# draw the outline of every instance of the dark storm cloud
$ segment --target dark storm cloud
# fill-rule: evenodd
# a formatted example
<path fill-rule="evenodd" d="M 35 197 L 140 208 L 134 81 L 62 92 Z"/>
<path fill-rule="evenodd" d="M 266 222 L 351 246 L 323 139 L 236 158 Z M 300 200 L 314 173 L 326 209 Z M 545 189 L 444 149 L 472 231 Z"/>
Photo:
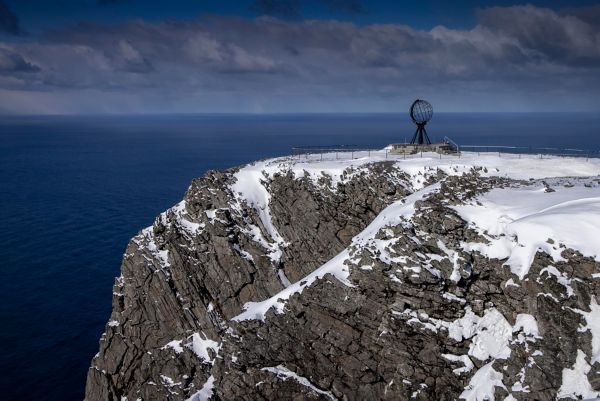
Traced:
<path fill-rule="evenodd" d="M 21 30 L 18 17 L 8 7 L 3 0 L 0 0 L 0 33 L 6 33 L 16 35 L 22 33 Z"/>
<path fill-rule="evenodd" d="M 325 20 L 291 21 L 268 17 L 249 19 L 213 16 L 193 21 L 173 21 L 157 23 L 134 21 L 112 26 L 86 24 L 45 34 L 42 38 L 16 42 L 10 45 L 11 56 L 0 53 L 4 74 L 0 87 L 6 89 L 9 71 L 14 71 L 15 79 L 10 80 L 10 90 L 18 90 L 26 107 L 42 104 L 53 110 L 93 112 L 102 104 L 102 111 L 354 111 L 395 110 L 398 102 L 418 96 L 431 97 L 447 108 L 487 110 L 525 109 L 542 110 L 563 108 L 566 96 L 572 109 L 583 107 L 598 109 L 600 88 L 600 26 L 589 23 L 572 12 L 560 13 L 547 9 L 525 6 L 480 10 L 478 24 L 470 30 L 451 29 L 441 26 L 426 30 L 392 24 L 357 25 L 347 22 Z M 31 74 L 16 73 L 28 64 L 38 71 Z M 48 91 L 53 94 L 52 103 L 32 100 L 46 99 Z M 0 111 L 4 106 L 5 94 L 0 92 Z M 94 90 L 93 103 L 86 95 Z"/>

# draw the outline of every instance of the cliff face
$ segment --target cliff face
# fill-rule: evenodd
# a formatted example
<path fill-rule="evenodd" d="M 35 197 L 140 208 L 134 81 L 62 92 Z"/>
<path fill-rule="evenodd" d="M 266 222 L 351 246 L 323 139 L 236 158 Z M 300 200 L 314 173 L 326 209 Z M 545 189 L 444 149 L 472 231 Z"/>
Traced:
<path fill-rule="evenodd" d="M 88 374 L 86 400 L 366 400 L 457 400 L 549 400 L 600 395 L 600 283 L 600 162 L 580 160 L 467 156 L 457 159 L 420 158 L 395 160 L 376 153 L 357 160 L 275 159 L 223 172 L 210 172 L 193 182 L 183 201 L 159 216 L 153 224 L 130 241 L 113 292 L 113 311 Z"/>

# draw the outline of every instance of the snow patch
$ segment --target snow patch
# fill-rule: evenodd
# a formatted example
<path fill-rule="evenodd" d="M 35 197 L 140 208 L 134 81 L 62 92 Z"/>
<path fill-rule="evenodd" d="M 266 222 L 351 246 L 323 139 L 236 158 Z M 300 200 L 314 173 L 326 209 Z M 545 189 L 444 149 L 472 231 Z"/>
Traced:
<path fill-rule="evenodd" d="M 279 378 L 283 380 L 292 379 L 304 386 L 317 393 L 318 394 L 323 395 L 333 401 L 338 401 L 338 399 L 330 392 L 322 390 L 318 388 L 310 382 L 307 378 L 300 376 L 281 365 L 274 367 L 265 367 L 260 370 L 265 371 L 275 374 Z"/>
<path fill-rule="evenodd" d="M 161 348 L 163 350 L 170 348 L 172 349 L 178 354 L 182 353 L 184 350 L 182 346 L 182 340 L 174 340 L 172 341 L 171 341 Z"/>
<path fill-rule="evenodd" d="M 453 266 L 452 272 L 449 278 L 452 282 L 456 283 L 461 280 L 460 269 L 460 262 L 459 264 L 460 257 L 459 253 L 453 250 L 448 249 L 446 245 L 440 240 L 437 240 L 437 246 L 445 253 L 446 253 L 452 262 Z"/>
<path fill-rule="evenodd" d="M 186 209 L 186 202 L 187 201 L 183 200 L 176 205 L 170 209 L 173 213 L 176 219 L 177 224 L 184 229 L 185 232 L 192 235 L 197 235 L 201 233 L 205 226 L 203 223 L 196 223 L 189 220 L 189 216 Z"/>
<path fill-rule="evenodd" d="M 140 235 L 134 238 L 134 242 L 142 249 L 146 249 L 152 256 L 154 260 L 158 262 L 159 266 L 159 270 L 162 270 L 168 277 L 169 273 L 168 270 L 170 266 L 168 250 L 159 250 L 157 246 L 155 241 L 153 227 L 149 226 L 141 231 Z M 152 263 L 153 261 L 146 258 Z"/>
<path fill-rule="evenodd" d="M 562 374 L 562 384 L 558 392 L 557 399 L 566 398 L 576 398 L 580 397 L 587 398 L 595 398 L 600 396 L 600 392 L 594 391 L 588 380 L 587 375 L 591 368 L 589 364 L 586 361 L 585 353 L 578 349 L 576 361 L 572 369 L 564 368 Z"/>
<path fill-rule="evenodd" d="M 207 381 L 199 391 L 194 394 L 189 398 L 185 401 L 208 401 L 212 397 L 214 388 L 214 384 L 215 378 L 211 375 L 207 380 Z"/>
<path fill-rule="evenodd" d="M 160 377 L 164 385 L 170 387 L 181 385 L 181 382 L 176 382 L 171 378 L 165 375 L 161 374 Z"/>
<path fill-rule="evenodd" d="M 409 318 L 407 324 L 418 324 L 429 331 L 436 332 L 444 327 L 448 332 L 448 336 L 458 342 L 460 342 L 466 339 L 471 339 L 471 342 L 468 354 L 480 360 L 484 361 L 490 358 L 499 359 L 507 359 L 510 355 L 509 343 L 512 336 L 512 327 L 504 317 L 497 309 L 493 308 L 486 310 L 482 318 L 476 315 L 468 305 L 465 310 L 465 315 L 457 320 L 450 322 L 430 317 L 425 313 L 421 313 L 408 309 L 402 312 L 393 311 L 394 314 Z"/>
<path fill-rule="evenodd" d="M 581 327 L 579 330 L 581 332 L 590 331 L 592 335 L 592 352 L 591 363 L 592 365 L 598 361 L 600 361 L 600 305 L 598 305 L 595 296 L 592 296 L 590 304 L 590 312 L 586 312 L 581 310 L 571 309 L 580 314 L 585 318 L 586 322 L 586 326 Z"/>
<path fill-rule="evenodd" d="M 441 354 L 443 355 L 441 356 L 450 361 L 455 362 L 461 362 L 464 366 L 459 368 L 453 369 L 453 373 L 457 375 L 471 371 L 473 369 L 474 365 L 470 358 L 466 355 Z"/>
<path fill-rule="evenodd" d="M 503 375 L 492 368 L 493 361 L 480 368 L 472 377 L 469 383 L 459 397 L 467 401 L 494 401 L 495 387 L 500 387 L 506 390 L 506 388 L 502 381 Z"/>
<path fill-rule="evenodd" d="M 554 276 L 559 284 L 565 287 L 568 298 L 574 295 L 574 291 L 570 284 L 572 280 L 568 278 L 567 274 L 560 272 L 556 267 L 552 266 L 548 266 L 540 271 L 539 275 L 538 282 L 545 272 L 549 278 L 549 276 Z"/>
<path fill-rule="evenodd" d="M 516 322 L 512 329 L 512 333 L 522 331 L 526 335 L 534 337 L 539 337 L 539 331 L 537 323 L 535 317 L 529 314 L 518 314 L 516 318 Z"/>
<path fill-rule="evenodd" d="M 473 356 L 483 361 L 489 358 L 500 359 L 507 359 L 510 355 L 509 341 L 512 337 L 512 327 L 500 312 L 494 308 L 486 311 L 483 317 L 476 322 L 474 329 L 476 333 L 472 340 L 469 350 L 469 355 Z"/>
<path fill-rule="evenodd" d="M 199 333 L 194 333 L 191 337 L 191 341 L 185 345 L 189 348 L 203 361 L 214 365 L 214 358 L 211 357 L 208 351 L 210 349 L 217 355 L 220 349 L 220 344 L 213 340 L 209 339 L 202 333 L 202 337 Z"/>
<path fill-rule="evenodd" d="M 231 185 L 231 190 L 239 201 L 244 201 L 257 212 L 263 226 L 267 233 L 271 238 L 273 242 L 268 244 L 270 251 L 269 256 L 274 262 L 278 262 L 282 254 L 281 247 L 285 246 L 286 244 L 273 223 L 269 207 L 271 195 L 265 185 L 270 173 L 274 173 L 279 171 L 278 165 L 271 165 L 267 162 L 258 162 L 247 165 L 234 174 L 235 183 Z"/>

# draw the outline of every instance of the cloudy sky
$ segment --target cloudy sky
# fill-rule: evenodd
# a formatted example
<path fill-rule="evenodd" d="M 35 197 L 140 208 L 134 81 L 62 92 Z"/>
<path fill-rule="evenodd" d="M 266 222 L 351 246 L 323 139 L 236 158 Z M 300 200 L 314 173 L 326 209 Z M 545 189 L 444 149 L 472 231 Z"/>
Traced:
<path fill-rule="evenodd" d="M 600 111 L 600 3 L 596 1 L 535 1 L 525 4 L 506 1 L 479 1 L 279 0 L 0 0 L 0 114 L 188 113 L 215 112 L 237 113 L 324 112 L 393 112 L 404 109 L 415 97 L 425 97 L 441 111 Z"/>

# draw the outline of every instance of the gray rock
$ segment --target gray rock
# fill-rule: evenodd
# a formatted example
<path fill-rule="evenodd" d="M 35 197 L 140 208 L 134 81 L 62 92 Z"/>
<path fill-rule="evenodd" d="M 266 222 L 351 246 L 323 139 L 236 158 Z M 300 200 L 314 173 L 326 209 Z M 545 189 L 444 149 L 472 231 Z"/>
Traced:
<path fill-rule="evenodd" d="M 269 208 L 276 228 L 287 244 L 278 262 L 269 257 L 268 245 L 256 239 L 256 229 L 269 241 L 273 240 L 255 208 L 240 201 L 230 188 L 237 170 L 211 171 L 193 182 L 180 205 L 160 215 L 151 227 L 139 233 L 129 242 L 114 289 L 112 314 L 88 374 L 85 400 L 187 400 L 212 381 L 212 400 L 455 400 L 466 389 L 475 371 L 491 361 L 468 356 L 473 338 L 453 339 L 443 324 L 460 319 L 471 309 L 478 317 L 496 308 L 512 327 L 519 313 L 535 316 L 539 329 L 538 339 L 516 331 L 510 335 L 510 358 L 493 360 L 493 369 L 502 375 L 505 388 L 495 387 L 498 400 L 511 393 L 517 400 L 554 400 L 562 383 L 562 370 L 574 366 L 578 349 L 591 356 L 591 333 L 578 329 L 586 324 L 580 311 L 588 311 L 592 296 L 600 296 L 600 286 L 589 277 L 600 270 L 599 263 L 567 248 L 563 252 L 564 261 L 556 263 L 546 254 L 538 251 L 527 279 L 511 286 L 509 280 L 518 281 L 503 262 L 460 249 L 461 241 L 487 241 L 465 223 L 450 206 L 463 203 L 490 189 L 505 186 L 539 185 L 548 188 L 549 184 L 480 176 L 481 168 L 454 178 L 434 169 L 422 177 L 426 183 L 441 182 L 440 191 L 417 203 L 413 220 L 378 232 L 376 239 L 391 240 L 386 252 L 407 258 L 405 263 L 382 261 L 381 250 L 354 247 L 348 286 L 329 274 L 288 299 L 283 313 L 268 312 L 265 320 L 234 321 L 246 302 L 265 300 L 283 290 L 288 280 L 298 282 L 345 248 L 387 206 L 412 192 L 411 180 L 388 161 L 347 173 L 347 179 L 333 187 L 332 177 L 323 176 L 318 182 L 286 171 L 264 178 L 271 197 Z M 571 279 L 573 295 L 552 275 L 540 272 L 551 264 Z M 458 254 L 459 281 L 450 280 L 455 265 L 440 246 Z M 600 373 L 597 365 L 587 374 L 592 387 L 600 390 Z M 457 360 L 448 359 L 448 354 L 466 358 L 472 368 Z M 436 255 L 427 262 L 421 255 Z M 404 269 L 409 264 L 421 269 Z"/>

